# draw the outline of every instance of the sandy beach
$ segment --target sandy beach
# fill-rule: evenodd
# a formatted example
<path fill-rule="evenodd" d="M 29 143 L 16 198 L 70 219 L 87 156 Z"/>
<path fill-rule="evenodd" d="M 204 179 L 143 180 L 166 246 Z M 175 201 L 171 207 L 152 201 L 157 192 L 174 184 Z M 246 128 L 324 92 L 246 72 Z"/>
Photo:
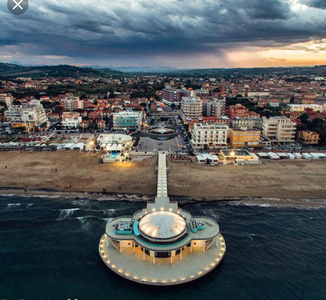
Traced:
<path fill-rule="evenodd" d="M 103 188 L 108 193 L 125 193 L 152 196 L 156 194 L 156 172 L 157 158 L 151 158 L 140 161 L 133 161 L 125 163 L 98 164 L 101 153 L 58 152 L 48 153 L 22 153 L 14 152 L 0 154 L 0 167 L 2 171 L 0 175 L 0 188 L 13 189 L 19 188 L 29 190 L 52 190 L 60 192 L 103 192 Z M 168 192 L 170 196 L 187 196 L 195 198 L 208 198 L 241 197 L 246 196 L 250 197 L 300 199 L 326 199 L 326 161 L 319 160 L 309 161 L 300 160 L 296 161 L 270 162 L 260 165 L 236 166 L 231 165 L 221 166 L 199 165 L 195 163 L 173 162 L 168 159 L 169 170 L 168 177 Z"/>

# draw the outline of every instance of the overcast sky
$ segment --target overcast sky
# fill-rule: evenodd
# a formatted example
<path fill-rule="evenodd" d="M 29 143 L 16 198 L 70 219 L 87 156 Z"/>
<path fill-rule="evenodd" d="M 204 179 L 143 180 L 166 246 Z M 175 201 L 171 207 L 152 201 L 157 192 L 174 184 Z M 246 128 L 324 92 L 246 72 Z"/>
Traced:
<path fill-rule="evenodd" d="M 58 64 L 65 63 L 79 65 L 124 66 L 168 66 L 184 68 L 231 67 L 242 67 L 326 64 L 326 0 L 149 0 L 35 0 L 29 0 L 29 10 L 19 17 L 8 12 L 6 0 L 0 3 L 0 62 L 19 62 L 25 64 Z"/>

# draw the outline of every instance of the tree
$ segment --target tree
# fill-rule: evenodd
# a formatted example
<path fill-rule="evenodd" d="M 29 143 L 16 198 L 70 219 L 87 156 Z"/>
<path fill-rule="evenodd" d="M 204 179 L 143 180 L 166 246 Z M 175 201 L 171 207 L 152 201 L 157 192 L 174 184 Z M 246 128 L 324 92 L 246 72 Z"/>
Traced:
<path fill-rule="evenodd" d="M 305 112 L 306 113 L 304 113 L 298 118 L 301 119 L 302 123 L 307 123 L 307 122 L 309 118 L 309 114 Z"/>

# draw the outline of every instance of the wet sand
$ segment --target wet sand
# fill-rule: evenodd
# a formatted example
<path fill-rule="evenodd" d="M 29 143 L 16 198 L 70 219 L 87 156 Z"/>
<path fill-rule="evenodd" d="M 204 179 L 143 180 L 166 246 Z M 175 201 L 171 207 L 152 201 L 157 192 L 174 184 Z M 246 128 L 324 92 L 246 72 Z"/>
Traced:
<path fill-rule="evenodd" d="M 49 153 L 23 153 L 13 152 L 0 154 L 0 188 L 15 189 L 37 190 L 65 192 L 93 192 L 100 193 L 105 192 L 115 194 L 132 194 L 152 196 L 156 195 L 156 174 L 157 158 L 151 158 L 140 161 L 133 161 L 125 163 L 98 164 L 101 153 L 58 152 Z M 182 196 L 201 199 L 205 198 L 224 199 L 247 197 L 297 199 L 326 199 L 326 161 L 321 160 L 307 161 L 301 160 L 295 161 L 271 162 L 261 165 L 235 166 L 231 165 L 221 166 L 199 165 L 195 163 L 175 162 L 168 161 L 169 172 L 168 177 L 168 192 L 170 196 Z"/>

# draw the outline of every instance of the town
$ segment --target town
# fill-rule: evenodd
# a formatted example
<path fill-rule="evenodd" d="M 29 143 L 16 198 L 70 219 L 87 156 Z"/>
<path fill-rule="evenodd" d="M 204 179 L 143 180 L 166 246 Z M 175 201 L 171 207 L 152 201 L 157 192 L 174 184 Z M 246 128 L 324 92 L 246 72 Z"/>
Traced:
<path fill-rule="evenodd" d="M 214 164 L 232 164 L 259 163 L 265 159 L 276 160 L 305 158 L 310 159 L 325 158 L 326 112 L 326 79 L 321 71 L 311 75 L 312 68 L 301 68 L 302 74 L 294 68 L 286 74 L 275 71 L 268 74 L 257 74 L 248 72 L 230 71 L 226 74 L 193 74 L 189 70 L 188 74 L 130 74 L 119 72 L 103 75 L 90 72 L 82 75 L 76 67 L 77 71 L 73 76 L 59 76 L 40 74 L 36 76 L 2 77 L 0 89 L 0 151 L 54 151 L 59 150 L 104 151 L 100 162 L 126 161 L 135 157 L 145 157 L 165 150 L 174 160 L 186 160 Z"/>

